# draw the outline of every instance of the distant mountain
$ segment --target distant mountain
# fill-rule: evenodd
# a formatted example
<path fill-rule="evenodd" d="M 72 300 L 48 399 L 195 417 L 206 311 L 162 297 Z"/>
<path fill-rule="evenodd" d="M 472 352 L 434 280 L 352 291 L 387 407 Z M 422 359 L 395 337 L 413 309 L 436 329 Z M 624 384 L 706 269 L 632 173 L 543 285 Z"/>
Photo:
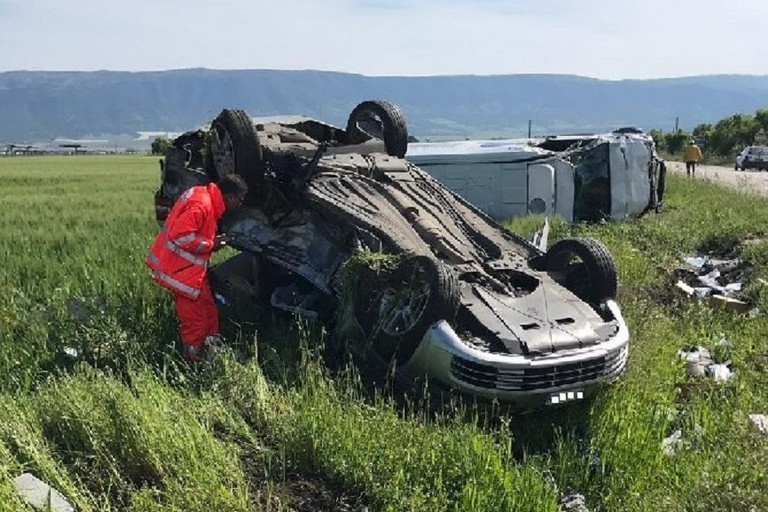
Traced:
<path fill-rule="evenodd" d="M 534 134 L 602 131 L 629 125 L 650 128 L 672 129 L 678 116 L 682 128 L 690 129 L 702 122 L 713 122 L 737 112 L 754 113 L 755 109 L 768 107 L 768 76 L 719 75 L 667 79 L 610 81 L 567 75 L 526 75 L 403 77 L 374 77 L 334 72 L 308 71 L 186 69 L 158 72 L 45 72 L 17 71 L 0 73 L 0 142 L 34 142 L 58 137 L 75 138 L 107 134 L 132 134 L 142 131 L 186 131 L 210 121 L 223 107 L 242 108 L 252 115 L 301 114 L 344 126 L 350 110 L 361 100 L 380 98 L 399 104 L 406 114 L 411 133 L 419 138 L 505 136 L 524 136 L 531 119 Z"/>

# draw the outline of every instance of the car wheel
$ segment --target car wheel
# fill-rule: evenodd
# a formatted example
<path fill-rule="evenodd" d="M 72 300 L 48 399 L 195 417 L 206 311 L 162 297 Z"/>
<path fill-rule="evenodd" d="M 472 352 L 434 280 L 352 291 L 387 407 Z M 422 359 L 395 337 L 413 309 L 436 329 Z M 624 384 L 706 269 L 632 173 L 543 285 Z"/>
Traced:
<path fill-rule="evenodd" d="M 370 100 L 358 104 L 352 111 L 348 119 L 346 130 L 348 144 L 359 144 L 373 138 L 383 140 L 388 154 L 394 156 L 402 158 L 406 155 L 408 140 L 408 132 L 405 118 L 398 106 L 386 101 Z"/>
<path fill-rule="evenodd" d="M 401 362 L 408 360 L 413 354 L 427 330 L 432 324 L 441 319 L 452 321 L 457 313 L 459 302 L 458 281 L 454 272 L 447 266 L 431 257 L 423 256 L 413 256 L 404 260 L 392 271 L 382 276 L 373 293 L 360 293 L 363 303 L 357 305 L 362 311 L 362 316 L 368 325 L 369 338 L 378 357 L 385 361 L 389 361 L 394 357 Z"/>
<path fill-rule="evenodd" d="M 613 259 L 605 246 L 600 242 L 591 238 L 567 238 L 559 241 L 550 248 L 546 256 L 546 270 L 559 274 L 556 279 L 579 298 L 595 305 L 600 305 L 606 300 L 615 298 L 617 293 L 617 275 Z"/>
<path fill-rule="evenodd" d="M 210 152 L 216 179 L 220 179 L 225 176 L 234 173 L 240 175 L 251 188 L 264 182 L 264 168 L 260 143 L 254 127 L 249 117 L 243 110 L 233 109 L 224 109 L 212 122 L 210 132 Z"/>

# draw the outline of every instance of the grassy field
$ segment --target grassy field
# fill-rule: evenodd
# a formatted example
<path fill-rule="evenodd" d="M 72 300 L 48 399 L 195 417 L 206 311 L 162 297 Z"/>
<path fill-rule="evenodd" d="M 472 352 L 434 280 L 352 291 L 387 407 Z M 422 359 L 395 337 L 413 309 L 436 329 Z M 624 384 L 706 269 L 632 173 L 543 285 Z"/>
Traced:
<path fill-rule="evenodd" d="M 569 489 L 584 495 L 590 511 L 668 511 L 767 510 L 768 442 L 749 425 L 749 413 L 768 413 L 768 319 L 768 293 L 756 278 L 768 278 L 768 209 L 765 200 L 670 175 L 664 213 L 619 224 L 569 227 L 556 222 L 555 237 L 571 234 L 595 236 L 610 246 L 620 274 L 620 302 L 632 333 L 629 367 L 623 379 L 587 406 L 531 415 L 490 417 L 459 401 L 437 409 L 416 398 L 405 400 L 365 387 L 352 369 L 332 377 L 321 360 L 322 332 L 263 312 L 247 319 L 233 310 L 222 311 L 223 330 L 241 356 L 224 358 L 205 370 L 190 369 L 177 358 L 176 322 L 169 296 L 152 282 L 142 262 L 155 231 L 151 195 L 159 179 L 156 157 L 0 157 L 0 254 L 2 258 L 0 314 L 0 510 L 26 510 L 15 494 L 11 479 L 27 470 L 57 487 L 84 511 L 414 510 L 557 511 L 558 497 Z M 673 292 L 671 274 L 683 256 L 699 249 L 746 258 L 754 266 L 747 292 L 759 314 L 738 316 L 682 298 Z M 678 391 L 691 382 L 675 352 L 693 343 L 713 347 L 722 339 L 716 350 L 733 360 L 737 377 L 725 383 L 700 382 L 691 394 Z M 662 452 L 661 441 L 677 428 L 682 432 L 684 445 L 672 457 Z M 512 221 L 509 227 L 524 234 L 538 227 L 539 218 Z"/>

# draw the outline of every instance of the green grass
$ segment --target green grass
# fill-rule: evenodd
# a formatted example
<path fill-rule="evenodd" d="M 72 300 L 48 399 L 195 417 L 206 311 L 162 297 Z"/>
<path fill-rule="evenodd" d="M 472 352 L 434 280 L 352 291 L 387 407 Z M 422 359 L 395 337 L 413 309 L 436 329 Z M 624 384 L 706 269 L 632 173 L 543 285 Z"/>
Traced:
<path fill-rule="evenodd" d="M 747 414 L 767 412 L 768 324 L 764 315 L 738 316 L 687 300 L 673 293 L 671 273 L 682 256 L 697 250 L 724 247 L 753 263 L 753 275 L 747 293 L 759 311 L 768 311 L 768 292 L 755 278 L 768 278 L 768 203 L 763 199 L 722 189 L 709 183 L 669 177 L 664 212 L 619 224 L 568 226 L 554 219 L 550 242 L 567 235 L 596 236 L 610 248 L 618 264 L 621 305 L 632 334 L 627 375 L 588 406 L 534 415 L 492 417 L 459 400 L 439 407 L 415 397 L 407 400 L 363 385 L 353 369 L 332 375 L 320 358 L 322 339 L 316 328 L 261 314 L 245 318 L 232 309 L 222 311 L 222 327 L 241 357 L 227 357 L 206 370 L 191 369 L 179 360 L 176 344 L 176 322 L 169 296 L 152 282 L 142 262 L 155 231 L 151 196 L 159 178 L 155 157 L 78 157 L 0 158 L 1 252 L 2 259 L 0 315 L 0 510 L 26 510 L 15 495 L 10 479 L 28 470 L 54 485 L 84 510 L 363 510 L 556 510 L 558 493 L 568 488 L 585 494 L 590 510 L 768 510 L 765 473 L 768 443 L 749 426 Z M 713 345 L 724 335 L 732 345 L 718 349 L 733 360 L 737 378 L 724 384 L 706 383 L 684 400 L 676 390 L 689 381 L 675 351 L 689 344 Z M 672 458 L 661 452 L 661 441 L 676 428 L 680 428 L 688 445 Z M 507 224 L 524 236 L 540 226 L 542 218 L 528 217 Z"/>

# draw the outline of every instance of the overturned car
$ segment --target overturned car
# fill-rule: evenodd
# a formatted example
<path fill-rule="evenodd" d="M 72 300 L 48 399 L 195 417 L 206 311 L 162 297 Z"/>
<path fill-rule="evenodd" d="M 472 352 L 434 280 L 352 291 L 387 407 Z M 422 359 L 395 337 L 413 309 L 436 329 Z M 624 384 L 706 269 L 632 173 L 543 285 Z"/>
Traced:
<path fill-rule="evenodd" d="M 408 144 L 407 126 L 399 108 L 385 101 L 365 101 L 352 110 L 345 130 L 305 117 L 251 118 L 242 110 L 224 109 L 205 130 L 189 132 L 176 139 L 161 166 L 162 183 L 155 195 L 156 217 L 161 223 L 176 198 L 190 186 L 214 181 L 231 172 L 241 175 L 251 186 L 245 209 L 224 220 L 223 228 L 240 254 L 210 270 L 213 287 L 223 293 L 237 287 L 281 310 L 328 321 L 335 347 L 348 350 L 360 367 L 392 367 L 400 380 L 427 377 L 435 386 L 524 408 L 575 401 L 590 395 L 598 383 L 615 379 L 626 367 L 629 333 L 615 299 L 618 283 L 612 257 L 600 242 L 582 237 L 560 240 L 545 253 L 506 229 L 404 157 Z"/>

